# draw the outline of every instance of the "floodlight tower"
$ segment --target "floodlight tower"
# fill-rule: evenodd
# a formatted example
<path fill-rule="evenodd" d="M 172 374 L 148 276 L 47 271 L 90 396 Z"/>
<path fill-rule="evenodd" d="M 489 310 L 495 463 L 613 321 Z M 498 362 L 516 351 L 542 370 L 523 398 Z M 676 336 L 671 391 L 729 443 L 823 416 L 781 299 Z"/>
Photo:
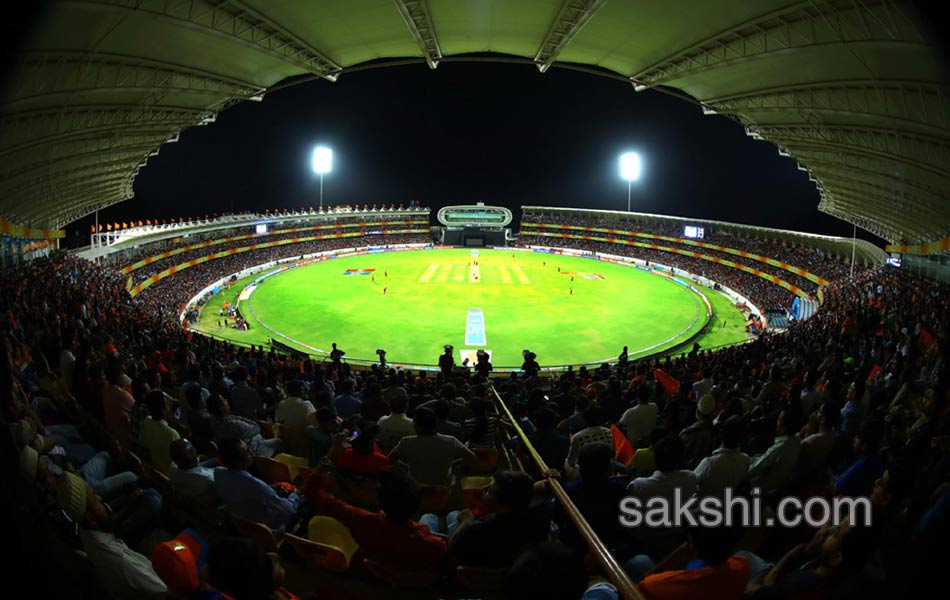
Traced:
<path fill-rule="evenodd" d="M 632 182 L 639 179 L 641 168 L 641 160 L 639 155 L 634 152 L 626 152 L 620 156 L 620 173 L 622 178 L 628 180 L 628 202 L 627 211 L 631 212 L 631 194 Z"/>
<path fill-rule="evenodd" d="M 320 197 L 319 206 L 321 213 L 323 209 L 323 182 L 324 174 L 332 171 L 332 151 L 329 147 L 323 146 L 317 146 L 314 150 L 312 156 L 312 167 L 314 172 L 320 175 Z"/>

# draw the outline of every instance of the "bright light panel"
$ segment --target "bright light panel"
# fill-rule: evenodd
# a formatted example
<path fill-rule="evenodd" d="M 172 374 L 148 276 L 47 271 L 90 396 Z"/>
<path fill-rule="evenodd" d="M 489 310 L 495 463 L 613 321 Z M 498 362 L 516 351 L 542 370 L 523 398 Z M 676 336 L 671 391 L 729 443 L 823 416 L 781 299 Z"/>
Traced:
<path fill-rule="evenodd" d="M 321 174 L 330 172 L 332 168 L 332 151 L 330 148 L 323 146 L 319 146 L 314 149 L 312 157 L 312 166 L 314 173 Z"/>
<path fill-rule="evenodd" d="M 620 155 L 620 169 L 621 177 L 629 181 L 634 181 L 639 178 L 641 170 L 641 162 L 640 157 L 637 153 L 631 152 Z"/>

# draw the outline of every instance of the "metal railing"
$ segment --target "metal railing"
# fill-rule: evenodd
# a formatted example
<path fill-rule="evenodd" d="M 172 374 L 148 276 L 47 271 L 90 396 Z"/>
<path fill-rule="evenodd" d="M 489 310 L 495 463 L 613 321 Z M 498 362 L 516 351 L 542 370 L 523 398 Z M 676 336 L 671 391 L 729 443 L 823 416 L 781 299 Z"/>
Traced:
<path fill-rule="evenodd" d="M 557 500 L 571 520 L 612 583 L 617 589 L 621 597 L 627 600 L 645 600 L 645 596 L 638 590 L 634 583 L 606 547 L 571 500 L 557 479 L 553 477 L 546 477 L 549 486 Z M 507 415 L 510 422 L 517 433 L 524 447 L 543 475 L 548 472 L 548 467 L 522 430 L 517 420 L 492 385 L 491 389 L 499 408 Z"/>

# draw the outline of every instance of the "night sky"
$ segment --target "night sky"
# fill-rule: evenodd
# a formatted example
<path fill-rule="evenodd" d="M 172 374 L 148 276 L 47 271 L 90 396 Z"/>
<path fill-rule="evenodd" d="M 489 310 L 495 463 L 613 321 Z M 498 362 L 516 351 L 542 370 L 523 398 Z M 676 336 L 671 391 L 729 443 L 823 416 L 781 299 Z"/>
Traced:
<path fill-rule="evenodd" d="M 325 176 L 324 204 L 422 203 L 432 208 L 481 201 L 515 209 L 526 204 L 625 210 L 627 187 L 618 172 L 618 156 L 628 148 L 640 152 L 644 162 L 642 178 L 633 186 L 633 210 L 850 236 L 852 226 L 817 211 L 818 191 L 791 159 L 780 157 L 773 145 L 748 138 L 740 125 L 722 116 L 704 116 L 698 106 L 655 90 L 639 94 L 622 81 L 554 67 L 543 75 L 532 65 L 444 61 L 434 72 L 423 64 L 383 68 L 345 74 L 335 83 L 313 80 L 272 93 L 259 103 L 246 102 L 220 113 L 215 124 L 185 130 L 178 143 L 165 145 L 135 179 L 135 198 L 102 211 L 102 222 L 201 215 L 206 213 L 317 206 L 320 180 L 309 168 L 310 152 L 318 142 L 334 148 L 333 172 Z M 88 218 L 69 228 L 88 233 Z"/>
<path fill-rule="evenodd" d="M 324 142 L 334 149 L 334 171 L 325 178 L 325 200 L 327 204 L 406 203 L 413 199 L 435 209 L 444 205 L 482 201 L 515 209 L 525 204 L 624 210 L 626 206 L 626 183 L 618 175 L 618 154 L 629 149 L 641 152 L 645 172 L 633 189 L 633 210 L 851 236 L 851 225 L 818 211 L 819 193 L 792 159 L 780 157 L 773 145 L 748 138 L 740 125 L 723 116 L 704 116 L 697 106 L 654 90 L 637 94 L 629 83 L 554 66 L 542 75 L 533 65 L 443 61 L 434 72 L 423 63 L 345 73 L 337 82 L 309 81 L 267 95 L 262 103 L 247 102 L 224 111 L 213 125 L 183 131 L 179 143 L 164 146 L 135 179 L 135 197 L 101 212 L 101 221 L 198 216 L 208 213 L 318 205 L 318 177 L 311 172 L 308 159 L 315 144 Z M 4 80 L 15 71 L 17 51 L 25 46 L 49 3 L 38 0 L 23 7 L 25 13 L 0 25 Z M 950 55 L 940 13 L 943 3 L 913 2 L 944 59 Z M 67 227 L 70 233 L 88 234 L 91 216 Z M 859 230 L 858 236 L 884 243 Z"/>

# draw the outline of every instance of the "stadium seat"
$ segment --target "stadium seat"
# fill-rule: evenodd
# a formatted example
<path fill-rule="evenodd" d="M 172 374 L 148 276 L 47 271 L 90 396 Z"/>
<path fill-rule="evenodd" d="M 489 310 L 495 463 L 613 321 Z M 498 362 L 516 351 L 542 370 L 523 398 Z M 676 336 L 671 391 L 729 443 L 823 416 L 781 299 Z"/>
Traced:
<path fill-rule="evenodd" d="M 497 468 L 500 458 L 500 454 L 498 450 L 494 448 L 472 448 L 472 450 L 478 459 L 479 463 L 478 472 L 492 472 Z"/>
<path fill-rule="evenodd" d="M 299 555 L 319 567 L 336 572 L 343 572 L 348 568 L 352 557 L 360 547 L 353 538 L 348 528 L 339 521 L 331 517 L 323 516 L 315 516 L 308 523 L 308 539 L 289 534 L 285 536 Z"/>
<path fill-rule="evenodd" d="M 450 489 L 448 486 L 434 485 L 419 485 L 421 497 L 421 502 L 419 510 L 422 513 L 431 512 L 436 513 L 443 512 L 446 510 L 450 494 Z"/>
<path fill-rule="evenodd" d="M 122 455 L 129 467 L 129 470 L 138 475 L 144 475 L 144 462 L 133 450 L 127 450 Z"/>
<path fill-rule="evenodd" d="M 274 460 L 275 460 L 286 465 L 289 471 L 291 482 L 296 481 L 301 472 L 301 467 L 307 468 L 308 463 L 308 459 L 284 453 L 279 453 L 274 456 Z"/>
<path fill-rule="evenodd" d="M 255 463 L 260 470 L 264 481 L 270 484 L 283 482 L 290 483 L 293 481 L 290 469 L 287 464 L 278 460 L 257 455 L 254 459 Z"/>
<path fill-rule="evenodd" d="M 173 486 L 169 477 L 159 470 L 150 464 L 143 463 L 143 471 L 144 479 L 154 487 L 164 499 L 170 497 L 174 494 Z"/>
<path fill-rule="evenodd" d="M 346 571 L 349 566 L 349 557 L 341 549 L 312 541 L 290 534 L 285 534 L 285 540 L 293 549 L 299 557 L 309 565 L 318 569 L 339 573 Z"/>
<path fill-rule="evenodd" d="M 257 543 L 265 552 L 278 552 L 284 536 L 277 537 L 270 528 L 265 524 L 247 519 L 228 511 L 227 515 L 232 524 L 239 533 Z"/>
<path fill-rule="evenodd" d="M 466 508 L 473 510 L 481 506 L 481 492 L 484 487 L 492 482 L 492 478 L 487 476 L 468 476 L 461 479 L 462 497 L 463 503 Z"/>

